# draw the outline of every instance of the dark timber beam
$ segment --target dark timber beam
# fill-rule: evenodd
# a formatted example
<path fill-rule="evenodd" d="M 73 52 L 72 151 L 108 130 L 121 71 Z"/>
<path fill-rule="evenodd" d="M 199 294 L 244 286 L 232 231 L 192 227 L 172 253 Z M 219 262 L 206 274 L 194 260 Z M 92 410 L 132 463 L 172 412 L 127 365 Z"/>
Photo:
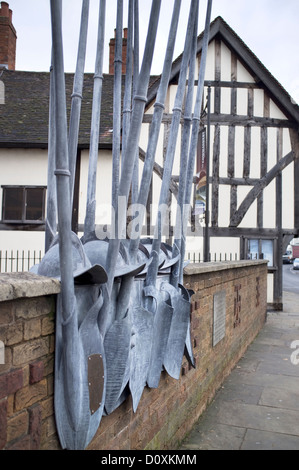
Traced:
<path fill-rule="evenodd" d="M 295 156 L 293 152 L 290 152 L 283 158 L 263 177 L 256 184 L 250 191 L 237 210 L 233 216 L 230 221 L 230 227 L 237 227 L 241 222 L 251 205 L 255 200 L 261 193 L 263 189 L 267 187 L 276 176 L 294 160 Z"/>

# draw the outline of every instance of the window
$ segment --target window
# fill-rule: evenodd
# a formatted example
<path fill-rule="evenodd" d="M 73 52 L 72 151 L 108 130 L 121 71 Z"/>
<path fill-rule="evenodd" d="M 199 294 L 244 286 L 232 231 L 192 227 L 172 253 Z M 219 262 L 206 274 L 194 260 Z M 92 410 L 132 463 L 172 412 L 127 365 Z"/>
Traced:
<path fill-rule="evenodd" d="M 3 191 L 2 212 L 2 222 L 31 223 L 40 223 L 44 222 L 45 216 L 45 199 L 46 187 L 42 186 L 2 186 Z"/>
<path fill-rule="evenodd" d="M 267 259 L 268 261 L 268 266 L 273 266 L 273 240 L 269 239 L 249 239 L 248 242 L 248 258 L 251 259 Z"/>

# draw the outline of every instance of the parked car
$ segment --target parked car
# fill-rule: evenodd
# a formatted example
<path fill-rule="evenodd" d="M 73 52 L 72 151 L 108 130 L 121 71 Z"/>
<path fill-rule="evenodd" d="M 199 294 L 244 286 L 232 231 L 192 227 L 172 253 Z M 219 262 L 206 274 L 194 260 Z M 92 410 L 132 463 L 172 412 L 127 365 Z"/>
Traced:
<path fill-rule="evenodd" d="M 283 253 L 283 262 L 284 264 L 291 263 L 292 263 L 293 260 L 292 253 L 291 251 L 287 251 L 284 255 Z"/>
<path fill-rule="evenodd" d="M 294 262 L 293 263 L 293 269 L 299 269 L 299 258 L 295 258 Z"/>

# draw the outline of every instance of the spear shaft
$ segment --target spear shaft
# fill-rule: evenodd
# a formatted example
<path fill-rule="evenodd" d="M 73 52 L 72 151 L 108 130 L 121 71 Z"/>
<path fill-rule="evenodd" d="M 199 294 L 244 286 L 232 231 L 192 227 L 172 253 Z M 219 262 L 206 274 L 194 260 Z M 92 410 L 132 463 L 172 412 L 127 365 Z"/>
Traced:
<path fill-rule="evenodd" d="M 76 69 L 74 79 L 72 98 L 69 129 L 69 139 L 68 143 L 69 149 L 69 163 L 71 176 L 70 177 L 70 193 L 71 207 L 73 203 L 73 199 L 75 175 L 79 129 L 80 115 L 81 111 L 82 97 L 86 51 L 88 26 L 89 6 L 89 0 L 83 0 L 82 6 L 80 31 Z"/>
<path fill-rule="evenodd" d="M 192 111 L 194 91 L 195 68 L 197 48 L 197 33 L 198 25 L 195 21 L 194 28 L 192 46 L 188 78 L 188 88 L 185 107 L 181 146 L 180 166 L 179 183 L 179 188 L 177 200 L 177 209 L 174 236 L 174 244 L 179 252 L 181 251 L 182 225 L 184 214 L 184 202 L 187 179 L 187 168 L 188 156 L 190 141 L 190 137 L 192 117 Z M 177 288 L 179 279 L 180 260 L 173 267 L 171 272 L 170 283 Z M 176 254 L 176 250 L 173 250 L 173 258 Z M 198 17 L 198 10 L 195 16 Z"/>
<path fill-rule="evenodd" d="M 180 123 L 182 111 L 182 107 L 184 96 L 189 62 L 194 28 L 194 22 L 197 20 L 196 13 L 198 6 L 198 0 L 192 0 L 190 7 L 185 43 L 177 91 L 173 111 L 171 126 L 166 155 L 163 172 L 163 176 L 160 194 L 159 205 L 160 208 L 167 203 L 169 189 L 177 139 Z M 146 286 L 155 285 L 158 270 L 159 260 L 158 256 L 152 257 L 152 261 L 148 268 L 145 283 Z M 156 224 L 156 228 L 152 248 L 152 253 L 159 253 L 161 244 L 162 230 L 160 217 L 158 213 Z"/>
<path fill-rule="evenodd" d="M 62 37 L 62 5 L 61 0 L 51 0 L 51 17 L 53 49 L 53 60 L 55 87 L 55 111 L 56 145 L 56 168 L 55 173 L 56 177 L 57 195 L 58 223 L 61 284 L 62 314 L 65 323 L 74 314 L 74 296 L 73 263 L 72 256 L 70 204 L 69 191 L 69 176 L 70 178 L 68 155 L 66 105 L 64 67 Z"/>
<path fill-rule="evenodd" d="M 133 28 L 134 6 L 134 0 L 129 0 L 128 25 L 127 43 L 126 64 L 126 68 L 125 87 L 123 105 L 123 126 L 122 133 L 122 151 L 124 154 L 127 143 L 128 134 L 130 126 L 131 114 L 132 83 L 133 77 L 132 69 L 133 65 Z"/>
<path fill-rule="evenodd" d="M 55 143 L 56 139 L 55 134 L 55 84 L 53 68 L 53 51 L 50 72 L 50 88 L 49 111 L 49 127 L 48 150 L 48 165 L 47 188 L 47 215 L 45 231 L 45 252 L 47 252 L 56 233 L 57 229 L 57 211 L 56 188 L 55 177 L 54 173 L 55 169 Z"/>
<path fill-rule="evenodd" d="M 205 71 L 209 40 L 210 21 L 212 5 L 212 0 L 208 0 L 205 25 L 201 58 L 198 80 L 198 84 L 192 124 L 192 131 L 187 170 L 187 182 L 185 196 L 185 205 L 190 204 L 192 186 L 194 170 L 195 159 L 198 140 L 198 136 L 200 125 L 200 119 L 201 113 Z M 182 236 L 181 247 L 180 274 L 180 283 L 183 279 L 183 267 L 185 252 L 186 241 L 184 236 Z M 186 232 L 185 228 L 183 228 L 183 234 Z"/>
<path fill-rule="evenodd" d="M 133 95 L 135 95 L 138 80 L 139 72 L 139 0 L 135 0 L 134 3 L 134 53 L 133 76 Z M 138 190 L 139 168 L 139 148 L 136 152 L 135 162 L 132 179 L 131 196 L 132 194 L 132 204 L 136 203 L 138 196 Z"/>
<path fill-rule="evenodd" d="M 118 189 L 119 183 L 120 148 L 121 120 L 121 96 L 122 74 L 122 40 L 123 18 L 123 0 L 117 0 L 117 22 L 115 44 L 114 74 L 113 112 L 113 135 L 112 158 L 112 206 L 115 210 L 117 202 Z"/>
<path fill-rule="evenodd" d="M 148 196 L 152 175 L 159 135 L 164 109 L 164 105 L 167 93 L 172 65 L 173 55 L 181 5 L 181 0 L 175 0 L 169 34 L 167 47 L 164 62 L 160 83 L 154 107 L 154 111 L 151 124 L 147 149 L 137 203 L 139 208 L 144 210 Z M 118 300 L 119 309 L 123 312 L 127 310 L 129 302 L 131 290 L 134 280 L 133 276 L 127 276 L 122 282 Z M 130 260 L 134 264 L 137 260 L 137 254 L 140 241 L 142 228 L 140 223 L 138 236 L 131 237 L 129 247 Z M 142 221 L 144 213 L 139 217 Z"/>
<path fill-rule="evenodd" d="M 133 170 L 137 153 L 140 134 L 144 111 L 147 100 L 147 93 L 157 30 L 161 4 L 161 0 L 152 0 L 152 6 L 142 64 L 139 76 L 135 95 L 129 134 L 128 137 L 128 144 L 122 157 L 122 168 L 118 194 L 119 198 L 123 198 L 127 201 L 132 180 Z M 109 240 L 109 244 L 106 262 L 106 269 L 108 277 L 106 298 L 101 313 L 101 317 L 99 321 L 100 330 L 104 336 L 107 325 L 109 308 L 109 301 L 112 291 L 114 280 L 114 276 L 120 244 L 120 235 L 118 232 L 118 227 L 124 227 L 126 222 L 126 211 L 119 211 L 119 202 L 115 209 L 116 231 L 116 237 Z"/>
<path fill-rule="evenodd" d="M 101 103 L 102 95 L 103 73 L 104 42 L 105 36 L 105 24 L 106 0 L 101 0 L 100 3 L 98 29 L 97 48 L 94 80 L 91 129 L 90 142 L 89 164 L 87 190 L 87 195 L 86 212 L 84 224 L 84 237 L 94 232 L 95 228 L 96 196 L 96 181 L 97 173 L 98 151 L 100 125 Z"/>

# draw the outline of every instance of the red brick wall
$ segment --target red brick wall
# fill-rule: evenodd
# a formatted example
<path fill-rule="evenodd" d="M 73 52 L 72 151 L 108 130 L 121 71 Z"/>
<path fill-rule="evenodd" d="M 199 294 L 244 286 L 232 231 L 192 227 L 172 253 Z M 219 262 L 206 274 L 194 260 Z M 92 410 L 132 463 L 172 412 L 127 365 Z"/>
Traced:
<path fill-rule="evenodd" d="M 1 2 L 0 15 L 0 64 L 7 65 L 9 70 L 15 70 L 16 50 L 16 41 L 17 37 L 15 29 L 12 23 L 12 12 L 6 2 Z"/>
<path fill-rule="evenodd" d="M 0 364 L 0 449 L 24 449 L 24 450 L 44 448 L 45 444 L 51 448 L 59 447 L 57 439 L 53 413 L 53 382 L 54 346 L 55 295 L 37 298 L 12 300 L 0 303 L 0 338 L 5 344 L 5 364 Z"/>
<path fill-rule="evenodd" d="M 126 66 L 127 46 L 127 28 L 123 28 L 122 49 L 122 74 L 126 74 Z M 111 38 L 109 44 L 109 74 L 114 75 L 114 70 L 115 50 L 115 38 Z"/>
<path fill-rule="evenodd" d="M 191 314 L 192 339 L 197 368 L 191 368 L 184 357 L 180 380 L 173 379 L 163 371 L 158 389 L 145 388 L 137 410 L 134 414 L 130 397 L 109 416 L 104 416 L 97 433 L 88 448 L 100 450 L 175 449 L 212 399 L 226 377 L 264 324 L 267 305 L 267 265 L 263 262 L 230 263 L 191 265 L 187 267 L 184 282 L 185 286 L 194 290 L 196 294 L 192 297 Z M 0 303 L 0 339 L 5 343 L 5 364 L 0 366 L 0 449 L 60 449 L 56 430 L 53 405 L 54 325 L 55 295 L 48 295 L 29 299 L 14 299 Z M 215 293 L 226 290 L 226 321 L 225 336 L 214 348 L 212 343 L 213 323 L 213 301 Z"/>

